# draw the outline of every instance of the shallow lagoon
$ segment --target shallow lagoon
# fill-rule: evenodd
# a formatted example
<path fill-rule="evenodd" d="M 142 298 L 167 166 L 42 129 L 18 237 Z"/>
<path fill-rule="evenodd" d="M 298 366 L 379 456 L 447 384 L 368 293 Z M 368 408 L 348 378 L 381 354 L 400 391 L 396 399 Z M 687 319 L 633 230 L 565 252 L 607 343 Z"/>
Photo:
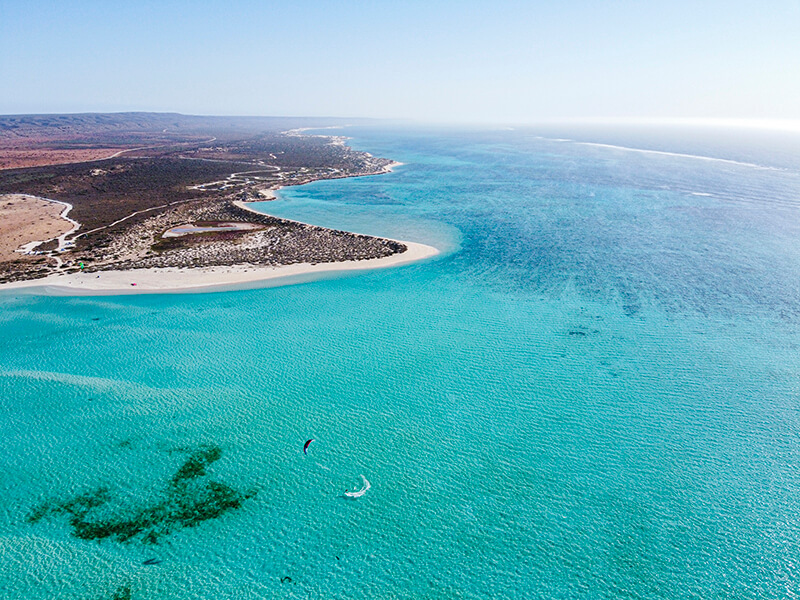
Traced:
<path fill-rule="evenodd" d="M 0 297 L 2 430 L 5 451 L 0 457 L 0 596 L 10 598 L 308 598 L 788 597 L 799 589 L 795 561 L 800 549 L 798 447 L 800 283 L 800 172 L 785 160 L 698 143 L 697 154 L 745 162 L 753 166 L 553 141 L 552 137 L 625 144 L 625 139 L 518 131 L 379 131 L 354 130 L 358 148 L 407 163 L 389 175 L 323 182 L 286 190 L 264 209 L 282 217 L 439 246 L 445 254 L 426 263 L 282 287 L 210 294 L 96 298 Z M 78 537 L 73 514 L 100 490 L 102 500 L 85 508 L 84 521 L 119 526 L 145 517 L 149 524 L 128 539 Z M 679 147 L 653 133 L 649 148 L 692 155 L 690 139 Z M 372 483 L 368 494 L 353 500 L 343 494 L 361 484 L 361 474 Z M 305 457 L 303 443 L 316 438 Z"/>

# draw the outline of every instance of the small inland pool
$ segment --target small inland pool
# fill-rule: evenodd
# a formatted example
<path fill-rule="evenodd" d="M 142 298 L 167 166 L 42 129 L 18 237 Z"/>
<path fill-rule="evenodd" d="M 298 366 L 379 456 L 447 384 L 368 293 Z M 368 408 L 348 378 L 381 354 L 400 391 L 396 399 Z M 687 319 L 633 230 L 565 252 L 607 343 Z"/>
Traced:
<path fill-rule="evenodd" d="M 186 235 L 203 233 L 218 232 L 230 232 L 251 231 L 265 228 L 259 224 L 244 222 L 221 222 L 219 223 L 209 223 L 197 224 L 189 223 L 180 225 L 167 230 L 161 236 L 165 238 L 178 237 Z"/>

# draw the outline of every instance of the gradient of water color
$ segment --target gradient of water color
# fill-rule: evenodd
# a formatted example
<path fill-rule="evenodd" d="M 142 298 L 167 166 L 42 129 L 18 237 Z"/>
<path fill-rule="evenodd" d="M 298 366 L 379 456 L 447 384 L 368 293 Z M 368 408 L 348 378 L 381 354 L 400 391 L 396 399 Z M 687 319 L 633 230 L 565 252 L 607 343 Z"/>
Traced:
<path fill-rule="evenodd" d="M 435 244 L 445 253 L 426 263 L 281 287 L 209 294 L 76 298 L 0 294 L 0 499 L 0 597 L 5 598 L 357 598 L 791 598 L 800 590 L 796 560 L 800 553 L 800 360 L 800 171 L 779 148 L 709 147 L 708 137 L 682 138 L 680 145 L 657 135 L 586 137 L 618 148 L 577 143 L 575 132 L 487 131 L 385 131 L 356 129 L 354 146 L 407 163 L 390 175 L 314 183 L 285 191 L 264 209 L 296 220 Z M 247 496 L 238 507 L 188 527 L 163 524 L 158 542 L 79 539 L 64 506 L 103 487 L 104 500 L 88 512 L 98 522 L 119 524 L 153 507 L 193 500 L 174 478 L 193 452 L 220 450 L 201 477 Z M 372 487 L 357 500 L 343 494 L 362 485 L 362 474 Z M 634 152 L 625 147 L 655 149 L 666 154 Z"/>

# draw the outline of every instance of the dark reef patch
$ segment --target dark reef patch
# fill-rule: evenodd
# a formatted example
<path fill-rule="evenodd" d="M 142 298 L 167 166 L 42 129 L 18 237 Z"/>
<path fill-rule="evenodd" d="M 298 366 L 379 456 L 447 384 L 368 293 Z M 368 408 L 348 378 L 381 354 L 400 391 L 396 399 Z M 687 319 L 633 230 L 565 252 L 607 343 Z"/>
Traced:
<path fill-rule="evenodd" d="M 599 329 L 594 329 L 581 325 L 577 325 L 568 330 L 567 333 L 570 336 L 581 338 L 591 335 L 599 333 Z"/>
<path fill-rule="evenodd" d="M 171 481 L 172 485 L 174 486 L 206 475 L 206 467 L 221 458 L 222 452 L 218 446 L 209 446 L 211 447 L 201 448 L 194 451 L 179 469 L 173 477 Z"/>
<path fill-rule="evenodd" d="M 245 500 L 254 496 L 256 492 L 240 492 L 223 483 L 211 480 L 207 472 L 209 466 L 221 458 L 223 452 L 217 445 L 196 447 L 167 483 L 159 498 L 154 503 L 142 507 L 128 506 L 120 511 L 108 488 L 100 487 L 93 491 L 83 493 L 65 501 L 48 501 L 36 508 L 28 517 L 29 523 L 35 523 L 49 515 L 66 515 L 73 530 L 73 535 L 79 539 L 94 540 L 111 538 L 123 543 L 137 538 L 145 543 L 156 543 L 161 537 L 181 528 L 195 526 L 205 521 L 217 518 L 232 510 L 240 508 Z"/>
<path fill-rule="evenodd" d="M 124 585 L 117 589 L 113 596 L 112 595 L 112 600 L 132 600 L 131 589 L 131 585 Z"/>

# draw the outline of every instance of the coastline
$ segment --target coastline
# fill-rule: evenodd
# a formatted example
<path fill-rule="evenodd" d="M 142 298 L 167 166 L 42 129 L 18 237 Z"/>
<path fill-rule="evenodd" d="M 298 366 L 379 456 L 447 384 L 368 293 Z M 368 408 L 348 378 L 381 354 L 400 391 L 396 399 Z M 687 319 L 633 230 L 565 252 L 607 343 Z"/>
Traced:
<path fill-rule="evenodd" d="M 149 255 L 147 261 L 117 260 L 119 268 L 109 265 L 108 270 L 78 270 L 78 262 L 64 262 L 60 254 L 72 246 L 77 238 L 107 228 L 144 212 L 166 207 L 167 205 L 138 210 L 112 223 L 75 235 L 83 225 L 67 216 L 74 207 L 69 203 L 28 193 L 17 193 L 18 198 L 64 207 L 58 219 L 72 228 L 43 242 L 57 247 L 48 249 L 47 256 L 57 264 L 47 275 L 39 267 L 39 277 L 31 279 L 8 277 L 0 286 L 0 293 L 23 291 L 33 294 L 52 295 L 104 295 L 217 291 L 285 284 L 311 280 L 325 274 L 393 267 L 427 259 L 441 253 L 437 248 L 423 244 L 328 229 L 289 219 L 278 220 L 291 225 L 287 233 L 269 234 L 274 227 L 261 227 L 268 235 L 259 234 L 258 243 L 269 249 L 279 244 L 281 258 L 264 264 L 258 256 L 253 255 L 254 245 L 235 247 L 210 261 L 188 247 L 170 255 L 175 260 L 159 262 Z M 239 201 L 227 197 L 228 205 L 268 219 L 276 218 L 252 208 L 248 204 L 276 199 L 276 192 L 286 185 L 284 180 L 255 190 L 257 199 L 250 193 L 241 195 Z M 336 168 L 333 176 L 329 173 L 306 180 L 293 181 L 287 185 L 301 185 L 315 180 L 389 173 L 404 163 L 380 159 L 382 163 L 361 171 L 345 173 Z M 28 254 L 43 243 L 29 239 L 15 251 Z M 344 146 L 346 137 L 312 136 L 326 138 L 329 144 Z M 112 258 L 118 259 L 130 245 L 111 249 Z M 222 180 L 189 188 L 205 190 L 205 186 L 226 183 Z M 205 218 L 215 217 L 219 220 L 231 215 L 218 215 L 212 211 Z M 113 158 L 132 149 L 123 149 L 104 159 Z M 189 213 L 186 222 L 203 218 Z M 310 237 L 304 241 L 298 233 L 306 231 Z M 290 135 L 303 135 L 302 130 L 286 132 Z M 226 179 L 240 177 L 243 173 L 234 173 Z M 370 247 L 370 239 L 379 244 Z M 371 159 L 370 153 L 360 153 Z M 282 278 L 281 283 L 269 283 Z"/>
<path fill-rule="evenodd" d="M 340 272 L 367 270 L 399 266 L 428 259 L 439 254 L 439 250 L 429 245 L 401 241 L 408 249 L 404 252 L 380 258 L 323 263 L 298 263 L 269 267 L 250 265 L 238 265 L 185 269 L 171 267 L 165 268 L 137 269 L 51 275 L 40 279 L 20 281 L 0 284 L 0 292 L 21 291 L 46 295 L 122 295 L 156 293 L 209 292 L 258 287 L 259 283 L 274 283 L 276 279 L 302 277 L 304 281 L 310 276 Z"/>
<path fill-rule="evenodd" d="M 406 164 L 398 161 L 392 161 L 384 166 L 378 171 L 370 173 L 348 174 L 307 181 L 300 184 L 303 185 L 317 181 L 340 179 L 352 177 L 362 177 L 386 174 L 395 172 L 395 169 Z M 270 201 L 278 199 L 277 193 L 285 187 L 294 187 L 298 184 L 293 183 L 287 185 L 279 184 L 275 184 L 263 189 L 258 190 L 257 193 L 263 197 L 258 200 L 236 201 L 234 204 L 242 205 L 254 202 Z M 200 189 L 201 187 L 210 184 L 200 184 L 193 189 Z M 238 173 L 234 173 L 231 177 L 238 175 Z M 215 184 L 220 182 L 211 182 Z M 251 209 L 247 209 L 257 213 Z"/>

